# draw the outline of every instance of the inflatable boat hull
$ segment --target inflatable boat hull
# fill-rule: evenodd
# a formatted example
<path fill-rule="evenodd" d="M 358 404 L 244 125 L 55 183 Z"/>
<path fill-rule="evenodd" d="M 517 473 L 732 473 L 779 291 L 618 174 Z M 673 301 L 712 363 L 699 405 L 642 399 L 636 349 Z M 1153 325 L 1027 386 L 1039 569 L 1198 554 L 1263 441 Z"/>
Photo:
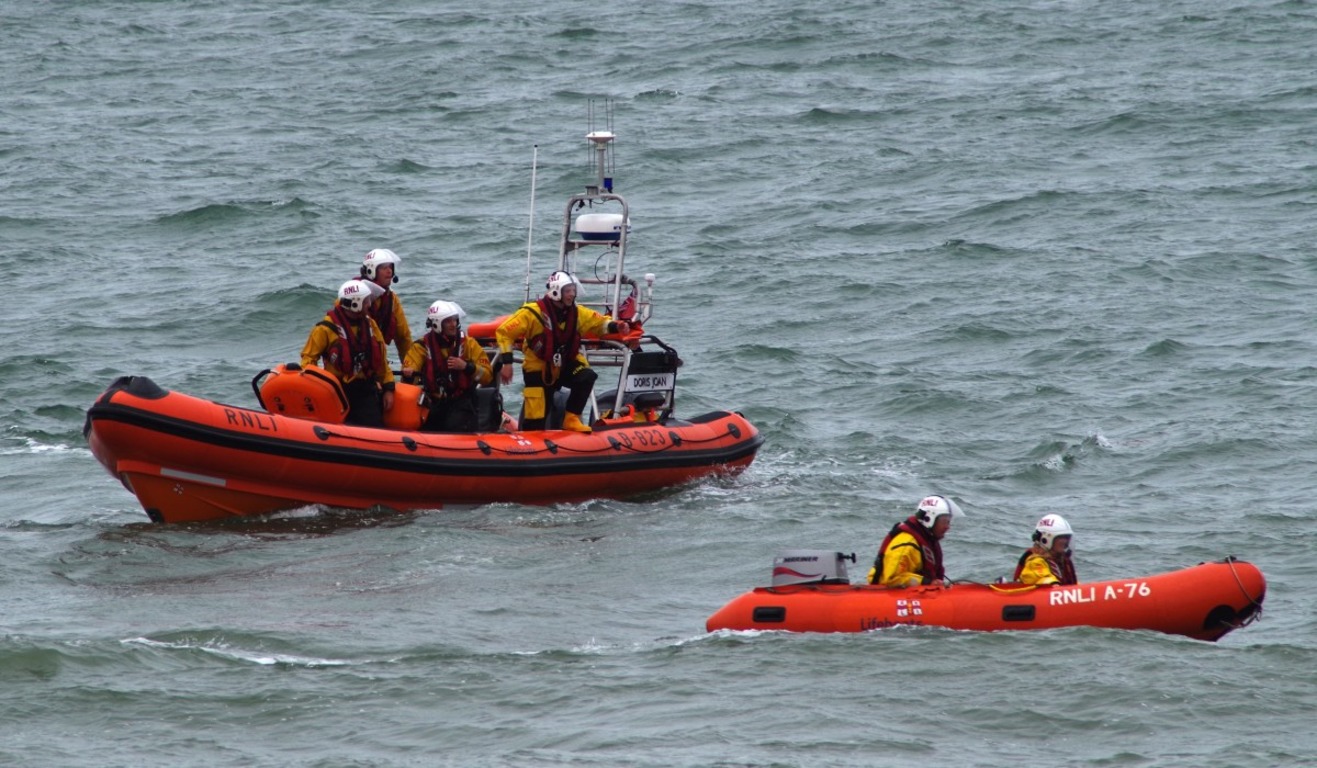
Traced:
<path fill-rule="evenodd" d="M 901 625 L 933 626 L 972 631 L 1031 630 L 1078 626 L 1091 626 L 1130 630 L 1153 630 L 1212 642 L 1258 617 L 1265 594 L 1265 578 L 1253 564 L 1231 558 L 1154 576 L 1062 586 L 1034 587 L 1015 584 L 956 584 L 951 587 L 921 587 L 897 589 L 866 585 L 822 584 L 757 588 L 732 600 L 708 619 L 707 630 L 782 630 L 800 632 L 859 632 Z"/>
<path fill-rule="evenodd" d="M 380 507 L 408 510 L 500 502 L 539 504 L 634 496 L 720 473 L 736 473 L 751 463 L 764 438 L 740 413 L 715 412 L 687 421 L 609 425 L 590 434 L 556 431 L 471 434 L 437 434 L 327 424 L 228 405 L 164 390 L 145 377 L 125 377 L 115 382 L 89 409 L 85 433 L 94 456 L 136 496 L 152 521 L 168 523 L 200 521 L 268 513 L 312 504 L 361 509 Z"/>

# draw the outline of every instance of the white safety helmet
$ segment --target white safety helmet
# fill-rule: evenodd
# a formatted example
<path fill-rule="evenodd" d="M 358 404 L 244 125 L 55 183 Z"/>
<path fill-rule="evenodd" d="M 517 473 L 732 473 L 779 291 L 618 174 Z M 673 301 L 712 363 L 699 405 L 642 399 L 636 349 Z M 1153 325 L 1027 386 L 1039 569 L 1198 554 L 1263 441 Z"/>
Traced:
<path fill-rule="evenodd" d="M 580 283 L 574 276 L 564 271 L 555 271 L 550 275 L 546 284 L 547 296 L 554 301 L 562 301 L 562 290 L 568 286 L 576 286 L 578 293 L 580 289 Z"/>
<path fill-rule="evenodd" d="M 392 250 L 381 248 L 370 250 L 366 255 L 361 270 L 361 275 L 371 280 L 375 279 L 378 267 L 388 264 L 394 265 L 393 283 L 399 282 L 397 271 L 401 260 Z"/>
<path fill-rule="evenodd" d="M 353 312 L 360 312 L 374 299 L 384 294 L 384 289 L 369 280 L 353 279 L 342 284 L 338 292 L 339 303 Z"/>
<path fill-rule="evenodd" d="M 459 324 L 466 314 L 459 304 L 450 301 L 438 300 L 431 304 L 427 311 L 426 327 L 437 331 L 441 330 L 442 323 L 446 318 L 457 317 Z"/>
<path fill-rule="evenodd" d="M 1050 550 L 1055 539 L 1062 536 L 1070 536 L 1073 543 L 1073 530 L 1069 523 L 1061 516 L 1056 514 L 1049 514 L 1040 519 L 1036 526 L 1032 536 L 1033 540 L 1037 542 L 1046 549 Z"/>
<path fill-rule="evenodd" d="M 964 513 L 956 503 L 947 497 L 939 495 L 931 495 L 922 499 L 917 508 L 915 516 L 917 520 L 927 528 L 931 530 L 939 517 L 948 515 L 953 519 L 962 517 Z"/>

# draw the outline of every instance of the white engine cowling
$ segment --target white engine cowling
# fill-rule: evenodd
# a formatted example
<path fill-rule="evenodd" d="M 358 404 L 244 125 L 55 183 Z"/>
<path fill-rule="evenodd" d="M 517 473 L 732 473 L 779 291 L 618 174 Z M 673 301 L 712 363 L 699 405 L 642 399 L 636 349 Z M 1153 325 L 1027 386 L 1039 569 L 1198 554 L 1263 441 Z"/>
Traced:
<path fill-rule="evenodd" d="M 793 549 L 780 551 L 774 559 L 772 578 L 772 587 L 800 584 L 849 584 L 845 560 L 849 559 L 854 562 L 855 554 L 846 555 L 832 550 L 817 550 Z"/>

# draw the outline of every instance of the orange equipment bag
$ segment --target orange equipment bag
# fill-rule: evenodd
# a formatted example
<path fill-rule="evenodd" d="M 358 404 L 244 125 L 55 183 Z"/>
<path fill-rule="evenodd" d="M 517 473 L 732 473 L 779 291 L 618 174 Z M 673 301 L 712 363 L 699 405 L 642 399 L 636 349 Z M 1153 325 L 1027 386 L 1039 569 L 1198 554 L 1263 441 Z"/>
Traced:
<path fill-rule="evenodd" d="M 428 415 L 428 409 L 422 405 L 423 389 L 418 385 L 399 382 L 395 384 L 395 391 L 392 406 L 384 412 L 383 417 L 386 428 L 398 430 L 415 431 L 419 429 Z"/>
<path fill-rule="evenodd" d="M 261 406 L 271 414 L 335 424 L 342 424 L 348 415 L 349 403 L 341 385 L 335 377 L 318 366 L 302 367 L 295 363 L 278 365 L 273 370 L 267 369 L 260 372 L 252 381 L 253 389 Z"/>

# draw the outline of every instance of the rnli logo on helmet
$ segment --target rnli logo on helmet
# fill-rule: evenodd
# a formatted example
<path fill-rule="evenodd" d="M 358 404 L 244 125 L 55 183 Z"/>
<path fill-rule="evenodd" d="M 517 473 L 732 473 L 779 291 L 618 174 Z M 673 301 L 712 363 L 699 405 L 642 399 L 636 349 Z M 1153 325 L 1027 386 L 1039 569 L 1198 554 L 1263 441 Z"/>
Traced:
<path fill-rule="evenodd" d="M 344 292 L 345 296 L 355 296 L 363 292 L 363 290 L 360 286 L 354 285 L 350 285 L 344 288 Z"/>
<path fill-rule="evenodd" d="M 1045 517 L 1040 521 L 1039 526 L 1050 526 L 1054 525 L 1054 521 L 1052 517 L 1048 516 L 1049 517 Z"/>
<path fill-rule="evenodd" d="M 921 502 L 919 506 L 922 508 L 934 508 L 940 500 L 940 498 L 936 496 L 925 497 Z"/>

